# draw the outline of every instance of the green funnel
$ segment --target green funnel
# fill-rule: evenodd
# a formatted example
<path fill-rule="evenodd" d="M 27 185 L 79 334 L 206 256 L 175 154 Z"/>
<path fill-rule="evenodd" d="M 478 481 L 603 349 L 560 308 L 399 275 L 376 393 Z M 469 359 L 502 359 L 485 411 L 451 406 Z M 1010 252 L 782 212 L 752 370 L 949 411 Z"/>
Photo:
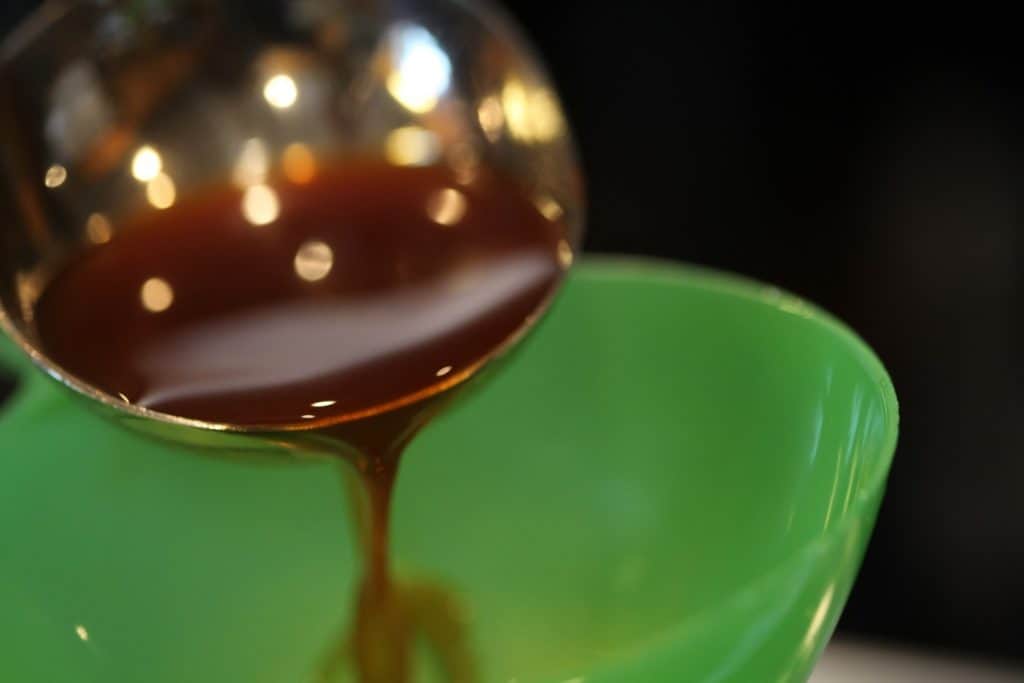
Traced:
<path fill-rule="evenodd" d="M 854 335 L 819 310 L 776 290 L 704 271 L 626 261 L 600 261 L 577 268 L 550 316 L 499 371 L 423 434 L 408 451 L 397 489 L 393 545 L 400 576 L 444 584 L 465 608 L 483 682 L 733 682 L 805 682 L 847 598 L 875 518 L 896 441 L 898 405 L 880 362 Z M 330 463 L 283 465 L 195 457 L 103 422 L 4 346 L 0 360 L 21 377 L 21 387 L 0 418 L 0 680 L 22 683 L 304 683 L 345 628 L 359 569 L 340 481 Z"/>

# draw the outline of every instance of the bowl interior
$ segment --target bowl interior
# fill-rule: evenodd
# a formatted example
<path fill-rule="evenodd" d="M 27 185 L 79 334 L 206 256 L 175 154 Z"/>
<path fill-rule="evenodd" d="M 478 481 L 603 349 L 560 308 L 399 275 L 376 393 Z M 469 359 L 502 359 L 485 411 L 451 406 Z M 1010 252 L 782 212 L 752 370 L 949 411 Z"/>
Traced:
<path fill-rule="evenodd" d="M 870 532 L 895 442 L 897 404 L 880 364 L 854 336 L 805 303 L 782 293 L 706 272 L 627 262 L 592 262 L 576 270 L 552 312 L 519 350 L 410 446 L 398 484 L 393 544 L 401 577 L 445 585 L 465 608 L 484 681 L 804 680 L 841 610 Z M 343 635 L 359 570 L 340 476 L 330 464 L 267 465 L 192 456 L 107 424 L 8 353 L 23 382 L 0 418 L 0 592 L 1 679 L 23 681 L 81 681 L 169 683 L 313 681 L 316 665 Z"/>

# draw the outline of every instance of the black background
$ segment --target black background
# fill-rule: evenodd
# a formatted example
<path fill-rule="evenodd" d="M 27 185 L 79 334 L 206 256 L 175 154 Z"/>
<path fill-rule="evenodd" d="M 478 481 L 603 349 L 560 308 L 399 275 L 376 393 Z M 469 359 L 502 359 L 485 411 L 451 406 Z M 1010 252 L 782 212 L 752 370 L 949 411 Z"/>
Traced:
<path fill-rule="evenodd" d="M 901 440 L 878 526 L 841 626 L 844 632 L 975 654 L 1024 660 L 1020 637 L 1024 610 L 1024 363 L 1021 359 L 1024 237 L 1020 233 L 1024 193 L 1024 79 L 1016 14 L 976 3 L 868 5 L 857 3 L 694 2 L 560 3 L 549 0 L 510 0 L 509 4 L 547 61 L 575 127 L 589 182 L 588 250 L 637 253 L 709 264 L 777 283 L 827 307 L 852 324 L 876 349 L 893 375 L 902 406 Z M 6 2 L 0 10 L 0 24 L 6 29 L 35 2 Z"/>

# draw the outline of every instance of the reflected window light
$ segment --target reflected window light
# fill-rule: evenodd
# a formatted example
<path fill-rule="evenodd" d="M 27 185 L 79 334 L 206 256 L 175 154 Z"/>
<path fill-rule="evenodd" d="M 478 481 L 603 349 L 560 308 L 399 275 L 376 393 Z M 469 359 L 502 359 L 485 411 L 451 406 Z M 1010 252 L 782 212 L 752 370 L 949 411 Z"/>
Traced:
<path fill-rule="evenodd" d="M 539 212 L 549 221 L 553 222 L 558 221 L 564 215 L 564 211 L 560 204 L 551 197 L 546 195 L 541 195 L 535 198 L 534 203 Z"/>
<path fill-rule="evenodd" d="M 273 223 L 280 215 L 280 204 L 277 192 L 271 187 L 262 183 L 248 187 L 242 197 L 242 212 L 246 221 L 255 226 L 261 226 Z"/>
<path fill-rule="evenodd" d="M 155 277 L 147 280 L 143 285 L 140 291 L 140 297 L 143 307 L 148 311 L 155 313 L 163 312 L 170 308 L 174 300 L 174 293 L 172 288 L 168 282 L 161 278 Z"/>
<path fill-rule="evenodd" d="M 243 188 L 262 183 L 265 179 L 269 170 L 269 155 L 266 144 L 260 138 L 251 138 L 244 143 L 236 161 L 233 173 L 233 180 L 236 185 Z"/>
<path fill-rule="evenodd" d="M 60 187 L 66 182 L 68 174 L 67 169 L 63 166 L 59 164 L 54 164 L 48 168 L 44 177 L 44 183 L 46 187 L 52 189 Z"/>
<path fill-rule="evenodd" d="M 336 404 L 336 400 L 325 400 L 323 401 L 318 401 L 311 404 L 311 406 L 315 408 L 319 408 L 330 407 Z"/>
<path fill-rule="evenodd" d="M 439 99 L 449 87 L 451 78 L 451 62 L 430 31 L 418 25 L 407 23 L 400 23 L 390 30 L 388 38 L 391 54 L 391 71 L 386 80 L 387 90 L 401 105 L 411 112 L 420 114 L 428 112 L 435 108 Z"/>
<path fill-rule="evenodd" d="M 418 126 L 406 126 L 391 131 L 385 140 L 385 155 L 388 161 L 396 165 L 407 166 L 419 166 L 428 165 L 435 162 L 440 154 L 440 144 L 436 135 L 430 131 Z"/>
<path fill-rule="evenodd" d="M 479 123 L 485 135 L 491 142 L 495 142 L 500 138 L 505 122 L 505 117 L 501 102 L 497 96 L 493 95 L 489 95 L 481 100 L 478 106 L 477 113 Z"/>
<path fill-rule="evenodd" d="M 86 628 L 82 625 L 77 625 L 75 628 L 75 632 L 79 639 L 86 643 L 89 639 L 89 634 Z"/>
<path fill-rule="evenodd" d="M 149 182 L 158 176 L 163 168 L 163 161 L 161 156 L 152 146 L 146 145 L 137 150 L 133 157 L 131 165 L 131 172 L 133 177 L 140 182 Z"/>
<path fill-rule="evenodd" d="M 435 373 L 437 377 L 443 377 L 447 375 L 452 371 L 453 367 L 449 365 L 450 366 L 445 366 L 441 368 Z"/>
<path fill-rule="evenodd" d="M 511 136 L 525 143 L 548 142 L 562 134 L 564 123 L 558 102 L 552 92 L 546 88 L 528 89 L 519 79 L 513 78 L 506 81 L 502 91 L 501 102 L 505 121 Z"/>
<path fill-rule="evenodd" d="M 113 229 L 110 220 L 104 215 L 100 213 L 93 213 L 88 218 L 86 222 L 86 235 L 89 241 L 97 245 L 109 242 L 113 234 Z"/>
<path fill-rule="evenodd" d="M 563 239 L 558 242 L 557 249 L 557 254 L 559 265 L 564 269 L 570 268 L 574 260 L 574 254 L 572 248 L 567 241 Z"/>
<path fill-rule="evenodd" d="M 267 102 L 273 107 L 279 109 L 287 109 L 292 107 L 298 99 L 298 88 L 293 78 L 286 74 L 276 74 L 267 80 L 263 89 L 263 95 Z"/>
<path fill-rule="evenodd" d="M 312 181 L 316 174 L 317 170 L 316 160 L 310 147 L 302 143 L 293 143 L 286 147 L 282 156 L 282 166 L 285 177 L 290 181 L 296 184 L 306 184 Z"/>
<path fill-rule="evenodd" d="M 802 643 L 802 647 L 805 651 L 809 651 L 817 641 L 817 636 L 825 624 L 835 595 L 835 584 L 830 584 L 824 594 L 821 601 L 815 611 L 810 625 Z"/>
<path fill-rule="evenodd" d="M 154 208 L 162 210 L 173 206 L 176 200 L 176 187 L 172 178 L 164 173 L 160 173 L 146 184 L 146 196 L 147 200 Z"/>
<path fill-rule="evenodd" d="M 302 279 L 308 282 L 314 282 L 324 279 L 331 271 L 333 267 L 334 257 L 333 251 L 330 246 L 320 240 L 312 240 L 303 243 L 297 252 L 294 261 L 294 268 L 297 275 Z"/>
<path fill-rule="evenodd" d="M 432 194 L 428 200 L 426 208 L 427 214 L 431 220 L 443 226 L 452 226 L 458 223 L 465 215 L 467 207 L 467 201 L 464 193 L 452 188 L 446 188 Z"/>

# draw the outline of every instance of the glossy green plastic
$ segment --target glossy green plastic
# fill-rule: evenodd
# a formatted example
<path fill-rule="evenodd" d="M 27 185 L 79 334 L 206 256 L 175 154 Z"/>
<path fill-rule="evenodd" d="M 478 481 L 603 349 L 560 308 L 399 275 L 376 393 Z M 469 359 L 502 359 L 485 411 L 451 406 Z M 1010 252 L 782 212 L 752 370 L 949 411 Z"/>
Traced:
<path fill-rule="evenodd" d="M 629 261 L 594 261 L 576 269 L 550 315 L 500 369 L 421 435 L 408 451 L 398 483 L 393 546 L 401 576 L 443 582 L 467 607 L 484 682 L 761 682 L 805 681 L 848 596 L 876 515 L 897 436 L 897 404 L 889 378 L 873 354 L 847 329 L 808 304 L 770 288 L 705 271 Z M 303 683 L 344 631 L 359 569 L 340 479 L 334 464 L 233 461 L 196 455 L 111 426 L 4 346 L 0 362 L 21 376 L 21 389 L 0 417 L 0 680 L 27 683 Z"/>

